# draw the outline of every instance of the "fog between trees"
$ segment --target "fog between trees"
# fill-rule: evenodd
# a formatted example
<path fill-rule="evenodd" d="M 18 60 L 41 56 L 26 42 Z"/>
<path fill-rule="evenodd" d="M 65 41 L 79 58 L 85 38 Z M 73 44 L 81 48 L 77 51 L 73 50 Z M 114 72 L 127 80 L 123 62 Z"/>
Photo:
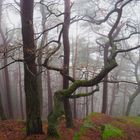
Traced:
<path fill-rule="evenodd" d="M 139 47 L 140 39 L 140 13 L 139 9 L 140 3 L 138 0 L 77 0 L 73 1 L 67 0 L 48 0 L 32 1 L 23 0 L 19 1 L 13 0 L 1 0 L 0 3 L 0 85 L 0 113 L 1 119 L 19 119 L 27 120 L 27 134 L 38 133 L 42 133 L 41 127 L 41 121 L 47 119 L 51 121 L 55 119 L 57 124 L 57 119 L 65 113 L 67 127 L 73 127 L 72 118 L 83 118 L 92 112 L 100 112 L 116 116 L 125 115 L 134 115 L 136 116 L 140 114 L 139 103 L 140 98 L 139 94 L 140 90 L 140 51 Z M 50 116 L 50 111 L 58 117 Z M 33 131 L 31 124 L 37 127 Z M 55 98 L 58 102 L 55 103 Z M 55 126 L 50 123 L 50 126 Z"/>

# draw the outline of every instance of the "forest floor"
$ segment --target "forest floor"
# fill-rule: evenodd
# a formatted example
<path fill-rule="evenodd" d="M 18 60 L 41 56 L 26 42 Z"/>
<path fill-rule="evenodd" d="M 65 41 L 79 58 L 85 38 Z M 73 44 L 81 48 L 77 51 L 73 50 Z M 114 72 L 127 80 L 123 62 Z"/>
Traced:
<path fill-rule="evenodd" d="M 58 131 L 60 135 L 60 136 L 59 140 L 140 140 L 140 117 L 114 117 L 98 113 L 92 113 L 87 117 L 83 120 L 75 120 L 74 123 L 74 128 L 72 129 L 67 129 L 65 126 L 65 120 L 63 119 L 62 118 L 61 122 L 58 127 Z M 46 135 L 37 135 L 28 137 L 27 138 L 25 133 L 26 131 L 25 126 L 25 122 L 21 121 L 5 120 L 7 121 L 0 121 L 0 140 L 58 140 L 54 138 L 49 138 L 48 139 Z M 47 122 L 43 122 L 43 126 L 45 134 L 47 134 Z"/>

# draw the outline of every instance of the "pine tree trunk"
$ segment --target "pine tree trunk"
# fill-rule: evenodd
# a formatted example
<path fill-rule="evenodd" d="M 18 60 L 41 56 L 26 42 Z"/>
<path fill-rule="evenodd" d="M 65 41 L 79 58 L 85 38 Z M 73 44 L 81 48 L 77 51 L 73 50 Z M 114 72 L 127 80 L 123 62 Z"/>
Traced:
<path fill-rule="evenodd" d="M 22 121 L 24 118 L 24 113 L 23 102 L 23 98 L 22 85 L 22 83 L 21 74 L 22 76 L 21 71 L 20 63 L 18 64 L 19 66 L 19 90 L 20 94 L 19 92 L 20 96 L 20 105 L 21 115 Z"/>
<path fill-rule="evenodd" d="M 7 101 L 8 113 L 8 117 L 9 119 L 13 119 L 14 115 L 13 114 L 13 109 L 12 105 L 11 92 L 10 81 L 9 76 L 8 67 L 5 67 L 4 71 L 5 81 L 5 85 L 6 95 Z M 4 59 L 4 65 L 7 65 L 7 54 Z"/>
<path fill-rule="evenodd" d="M 6 115 L 5 115 L 2 103 L 1 92 L 0 94 L 0 119 L 2 120 L 6 120 Z"/>
<path fill-rule="evenodd" d="M 107 109 L 108 99 L 108 86 L 107 79 L 108 81 L 108 77 L 107 75 L 104 79 L 103 86 L 103 91 L 102 104 L 102 113 L 107 113 Z M 108 53 L 108 50 L 109 46 L 105 46 L 104 51 L 104 67 L 107 63 Z"/>
<path fill-rule="evenodd" d="M 51 86 L 51 79 L 49 70 L 47 70 L 47 85 L 48 89 L 47 87 L 48 91 L 48 115 L 53 109 L 53 100 Z"/>
<path fill-rule="evenodd" d="M 70 52 L 69 37 L 69 33 L 70 17 L 70 0 L 66 0 L 64 1 L 65 7 L 64 17 L 63 32 L 63 37 L 64 53 L 64 74 L 69 75 L 69 64 Z M 65 97 L 63 100 L 65 113 L 66 121 L 66 126 L 69 128 L 73 127 L 72 113 L 70 104 L 69 99 L 70 98 Z M 69 81 L 64 75 L 63 77 L 63 89 L 67 89 L 69 86 Z"/>

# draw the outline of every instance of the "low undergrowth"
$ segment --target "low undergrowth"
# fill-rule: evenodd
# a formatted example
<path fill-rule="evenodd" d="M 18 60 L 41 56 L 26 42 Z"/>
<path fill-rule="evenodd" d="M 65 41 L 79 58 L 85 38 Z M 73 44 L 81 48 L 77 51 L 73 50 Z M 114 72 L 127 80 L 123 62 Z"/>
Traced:
<path fill-rule="evenodd" d="M 58 132 L 60 136 L 59 140 L 136 140 L 140 140 L 140 117 L 114 117 L 107 115 L 99 113 L 92 113 L 84 119 L 83 120 L 79 119 L 74 120 L 74 127 L 70 129 L 66 128 L 65 122 L 65 118 L 59 122 L 58 128 Z M 43 135 L 36 135 L 28 137 L 26 135 L 26 126 L 25 122 L 17 120 L 9 120 L 5 121 L 0 121 L 0 140 L 58 140 L 57 138 L 48 138 L 47 136 L 47 132 L 48 128 L 47 121 L 43 122 L 43 129 L 45 134 Z"/>
<path fill-rule="evenodd" d="M 101 127 L 102 131 L 102 133 L 101 140 L 108 140 L 110 138 L 114 138 L 123 137 L 124 135 L 122 130 L 109 124 L 106 124 Z"/>

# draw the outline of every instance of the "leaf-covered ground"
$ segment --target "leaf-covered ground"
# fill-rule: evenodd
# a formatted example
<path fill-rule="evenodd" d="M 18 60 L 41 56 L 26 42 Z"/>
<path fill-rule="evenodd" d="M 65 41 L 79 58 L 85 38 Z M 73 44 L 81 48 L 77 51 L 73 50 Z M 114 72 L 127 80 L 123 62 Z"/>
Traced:
<path fill-rule="evenodd" d="M 62 120 L 58 127 L 58 129 L 60 136 L 59 140 L 140 140 L 140 117 L 113 117 L 106 115 L 98 113 L 92 113 L 87 117 L 83 120 L 75 120 L 74 123 L 74 128 L 72 129 L 66 129 L 65 124 L 65 120 Z M 43 135 L 39 135 L 27 137 L 26 136 L 25 131 L 26 133 L 25 123 L 22 121 L 18 121 L 8 120 L 6 121 L 0 121 L 0 140 L 57 140 L 54 138 L 47 138 L 47 122 L 44 122 L 44 130 L 45 134 Z"/>

